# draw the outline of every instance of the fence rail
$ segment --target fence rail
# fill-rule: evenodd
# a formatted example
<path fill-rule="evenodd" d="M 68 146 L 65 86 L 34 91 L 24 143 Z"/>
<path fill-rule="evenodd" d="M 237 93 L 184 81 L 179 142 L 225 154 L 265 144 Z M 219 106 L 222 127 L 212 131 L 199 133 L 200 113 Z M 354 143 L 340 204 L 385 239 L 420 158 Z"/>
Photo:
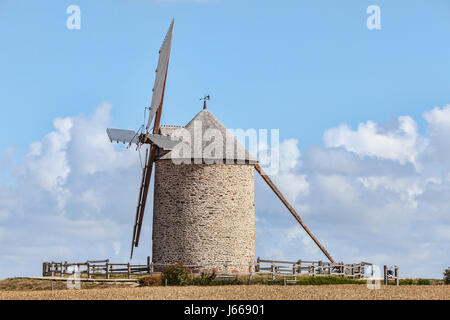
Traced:
<path fill-rule="evenodd" d="M 149 258 L 147 258 L 147 265 L 132 265 L 129 263 L 110 263 L 109 259 L 104 260 L 88 261 L 81 263 L 55 262 L 44 262 L 43 265 L 42 276 L 59 276 L 63 277 L 66 275 L 72 275 L 77 272 L 81 274 L 86 274 L 88 279 L 93 277 L 91 276 L 104 276 L 108 279 L 110 279 L 111 275 L 118 274 L 122 275 L 126 274 L 130 280 L 132 274 L 150 274 L 154 273 L 154 265 L 151 263 Z"/>
<path fill-rule="evenodd" d="M 360 278 L 364 277 L 366 271 L 365 267 L 373 265 L 371 263 L 363 262 L 355 264 L 333 263 L 318 261 L 309 261 L 303 260 L 291 261 L 266 260 L 258 258 L 256 263 L 250 263 L 246 265 L 229 264 L 225 262 L 213 265 L 183 265 L 194 273 L 209 272 L 215 271 L 220 276 L 228 276 L 247 275 L 251 278 L 255 274 L 271 276 L 273 280 L 277 277 L 291 277 L 294 281 L 300 276 L 335 276 L 355 278 Z M 151 262 L 150 257 L 147 257 L 147 264 L 143 265 L 132 265 L 129 263 L 111 263 L 109 259 L 103 260 L 88 261 L 81 263 L 55 262 L 44 262 L 42 272 L 43 276 L 59 276 L 72 275 L 76 272 L 84 274 L 89 278 L 101 276 L 109 279 L 114 275 L 125 275 L 130 279 L 132 275 L 154 274 L 160 272 L 155 272 L 169 265 L 167 264 L 156 264 Z M 236 272 L 236 268 L 240 270 L 248 270 L 248 272 Z"/>
<path fill-rule="evenodd" d="M 400 277 L 399 276 L 399 267 L 397 266 L 392 266 L 384 265 L 384 284 L 387 285 L 388 285 L 389 279 L 393 279 L 396 286 L 398 286 Z"/>
<path fill-rule="evenodd" d="M 307 275 L 312 276 L 335 276 L 355 278 L 364 278 L 366 271 L 366 266 L 372 266 L 372 263 L 363 262 L 355 264 L 334 263 L 318 261 L 304 261 L 306 260 L 289 261 L 265 260 L 258 258 L 255 271 L 260 274 L 270 274 L 274 280 L 276 276 L 292 276 L 294 281 L 299 276 Z M 370 272 L 373 272 L 372 267 Z"/>

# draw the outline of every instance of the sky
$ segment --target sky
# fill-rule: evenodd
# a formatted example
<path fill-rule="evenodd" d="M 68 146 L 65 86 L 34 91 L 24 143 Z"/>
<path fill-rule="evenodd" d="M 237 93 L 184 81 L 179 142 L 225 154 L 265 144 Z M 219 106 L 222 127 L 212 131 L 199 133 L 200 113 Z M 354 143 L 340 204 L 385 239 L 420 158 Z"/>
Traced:
<path fill-rule="evenodd" d="M 42 261 L 82 261 L 107 257 L 119 262 L 127 261 L 140 172 L 139 156 L 135 150 L 109 144 L 105 131 L 107 127 L 137 129 L 144 123 L 144 108 L 150 104 L 158 51 L 171 20 L 175 18 L 172 48 L 164 105 L 163 124 L 185 125 L 201 108 L 200 97 L 210 93 L 209 110 L 228 128 L 279 129 L 281 145 L 280 172 L 273 177 L 311 229 L 336 260 L 349 263 L 368 261 L 378 264 L 398 264 L 402 276 L 441 278 L 443 270 L 449 266 L 450 238 L 450 112 L 450 3 L 446 0 L 422 1 L 338 1 L 132 0 L 44 0 L 38 1 L 0 0 L 0 278 L 25 275 L 39 275 Z M 303 259 L 325 259 L 260 178 L 255 177 L 256 214 L 256 255 L 264 258 Z M 133 261 L 142 263 L 151 253 L 151 209 L 147 208 L 142 241 Z M 366 23 L 370 15 L 365 10 L 372 4 L 380 7 L 381 29 L 369 30 Z M 71 16 L 66 11 L 71 4 L 81 9 L 81 28 L 69 30 L 65 21 Z"/>

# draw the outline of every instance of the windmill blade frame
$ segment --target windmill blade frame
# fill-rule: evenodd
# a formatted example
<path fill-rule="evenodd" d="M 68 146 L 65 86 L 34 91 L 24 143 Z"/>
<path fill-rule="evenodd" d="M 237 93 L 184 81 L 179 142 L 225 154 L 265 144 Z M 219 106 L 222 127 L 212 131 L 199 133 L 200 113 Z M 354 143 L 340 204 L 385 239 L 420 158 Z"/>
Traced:
<path fill-rule="evenodd" d="M 155 144 L 160 148 L 166 150 L 171 150 L 177 145 L 182 142 L 181 140 L 175 137 L 157 134 L 149 134 L 147 135 L 151 142 Z"/>
<path fill-rule="evenodd" d="M 163 56 L 166 60 L 164 60 L 165 67 L 164 71 L 159 75 L 157 69 L 157 75 L 155 81 L 155 87 L 158 79 L 163 79 L 161 90 L 156 96 L 155 93 L 155 89 L 152 99 L 152 105 L 150 110 L 149 121 L 146 129 L 147 131 L 146 137 L 151 141 L 150 135 L 148 133 L 153 117 L 156 116 L 153 131 L 153 136 L 158 135 L 164 98 L 168 67 L 170 56 L 170 52 L 171 42 L 174 20 L 172 20 L 169 30 L 164 40 L 161 50 L 167 49 Z M 145 210 L 146 202 L 148 194 L 154 160 L 156 155 L 157 146 L 153 143 L 150 148 L 150 154 L 143 173 L 139 195 L 135 221 L 133 229 L 132 247 L 131 252 L 130 259 L 132 259 L 134 247 L 138 247 Z M 160 59 L 159 57 L 158 66 L 160 64 L 162 57 L 161 58 L 162 51 L 160 51 Z M 154 106 L 157 101 L 158 103 L 157 107 Z"/>
<path fill-rule="evenodd" d="M 143 172 L 143 175 L 140 188 L 137 208 L 136 213 L 135 223 L 133 228 L 133 232 L 132 247 L 130 258 L 131 259 L 133 255 L 133 247 L 138 247 L 145 209 L 148 193 L 150 183 L 153 164 L 155 155 L 155 151 L 156 147 L 152 145 L 149 157 Z"/>
<path fill-rule="evenodd" d="M 170 57 L 171 45 L 172 36 L 174 23 L 174 19 L 173 19 L 164 40 L 159 52 L 159 57 L 157 66 L 154 86 L 148 121 L 146 128 L 148 133 L 154 117 L 158 110 L 161 103 L 162 103 L 169 62 Z"/>
<path fill-rule="evenodd" d="M 143 169 L 142 170 L 142 175 L 140 188 L 139 193 L 138 202 L 136 212 L 135 220 L 133 230 L 130 259 L 132 259 L 134 250 L 134 246 L 135 242 L 137 227 L 139 216 L 139 210 L 142 198 L 142 194 L 143 188 L 145 182 L 145 178 L 147 169 L 148 154 L 150 150 L 146 149 L 145 160 L 145 164 Z"/>
<path fill-rule="evenodd" d="M 139 142 L 139 138 L 137 134 L 134 130 L 128 130 L 112 128 L 107 128 L 107 135 L 111 142 L 131 143 L 138 144 Z"/>

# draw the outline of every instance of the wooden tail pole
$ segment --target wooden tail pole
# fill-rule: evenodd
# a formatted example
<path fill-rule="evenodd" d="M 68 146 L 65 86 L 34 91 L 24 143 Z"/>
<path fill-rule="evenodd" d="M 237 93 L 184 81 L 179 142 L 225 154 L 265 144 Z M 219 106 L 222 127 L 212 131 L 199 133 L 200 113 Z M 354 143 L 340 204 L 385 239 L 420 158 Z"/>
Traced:
<path fill-rule="evenodd" d="M 333 263 L 335 262 L 331 256 L 309 229 L 294 209 L 285 198 L 269 177 L 263 170 L 257 162 L 255 165 L 256 172 L 257 171 L 269 186 L 283 203 L 294 217 L 298 221 L 302 227 L 308 234 L 321 250 L 329 260 Z"/>

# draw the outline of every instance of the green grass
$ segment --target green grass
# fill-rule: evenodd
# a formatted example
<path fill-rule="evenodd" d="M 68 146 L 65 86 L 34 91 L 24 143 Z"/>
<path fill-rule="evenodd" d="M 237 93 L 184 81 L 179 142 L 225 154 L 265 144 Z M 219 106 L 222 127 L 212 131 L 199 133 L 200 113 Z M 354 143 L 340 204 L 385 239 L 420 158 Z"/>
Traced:
<path fill-rule="evenodd" d="M 256 275 L 249 279 L 249 277 L 241 276 L 237 276 L 234 278 L 217 278 L 215 272 L 209 273 L 203 273 L 200 275 L 193 275 L 191 271 L 187 269 L 181 264 L 175 264 L 165 268 L 162 273 L 162 279 L 161 283 L 169 285 L 184 286 L 188 285 L 195 286 L 235 285 L 255 285 L 259 284 L 268 285 L 325 285 L 348 284 L 361 284 L 366 282 L 360 280 L 342 277 L 332 276 L 300 276 L 294 281 L 290 280 L 293 276 L 287 276 L 286 278 L 278 277 L 272 280 L 272 279 L 270 274 L 260 275 Z M 147 284 L 143 281 L 141 281 L 141 286 L 154 285 L 155 280 L 149 279 L 149 283 Z"/>
<path fill-rule="evenodd" d="M 412 279 L 409 278 L 405 279 L 400 279 L 399 281 L 399 285 L 430 285 L 432 284 L 430 279 Z"/>
<path fill-rule="evenodd" d="M 255 277 L 251 280 L 247 277 L 239 277 L 232 279 L 214 279 L 206 282 L 201 280 L 197 277 L 192 278 L 184 285 L 210 286 L 223 285 L 326 285 L 349 284 L 364 284 L 365 282 L 360 280 L 354 279 L 330 276 L 320 276 L 314 277 L 307 276 L 303 277 L 299 277 L 296 282 L 290 281 L 286 281 L 282 278 L 277 278 L 274 280 L 268 277 Z"/>
<path fill-rule="evenodd" d="M 296 284 L 301 285 L 325 285 L 346 284 L 363 284 L 366 282 L 364 281 L 355 279 L 340 277 L 330 276 L 308 277 L 303 277 L 297 280 Z"/>

